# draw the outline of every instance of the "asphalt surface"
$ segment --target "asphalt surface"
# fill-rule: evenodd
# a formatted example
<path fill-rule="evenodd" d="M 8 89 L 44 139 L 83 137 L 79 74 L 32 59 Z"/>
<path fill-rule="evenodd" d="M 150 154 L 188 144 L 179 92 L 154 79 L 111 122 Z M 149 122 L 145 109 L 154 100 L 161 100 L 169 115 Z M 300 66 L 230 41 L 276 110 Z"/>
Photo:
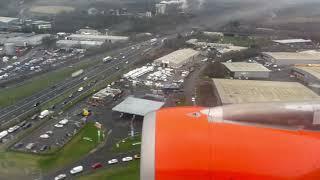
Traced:
<path fill-rule="evenodd" d="M 75 89 L 79 86 L 79 84 L 83 83 L 83 78 L 86 77 L 89 79 L 87 81 L 94 79 L 102 74 L 106 76 L 110 75 L 117 71 L 115 68 L 119 66 L 119 70 L 122 66 L 126 65 L 125 61 L 137 61 L 138 59 L 132 57 L 142 54 L 145 49 L 145 46 L 141 46 L 140 50 L 134 49 L 133 51 L 132 47 L 136 47 L 138 45 L 149 45 L 149 41 L 141 43 L 124 48 L 117 52 L 111 53 L 110 52 L 110 56 L 119 58 L 116 60 L 114 60 L 108 63 L 102 63 L 92 67 L 88 68 L 84 73 L 79 76 L 75 78 L 71 78 L 67 79 L 63 82 L 58 84 L 54 87 L 50 87 L 31 96 L 20 101 L 14 105 L 4 108 L 0 110 L 0 120 L 1 126 L 6 126 L 12 120 L 16 120 L 28 113 L 39 108 L 33 106 L 40 101 L 43 104 L 63 94 L 68 91 Z M 123 56 L 126 56 L 126 58 L 122 59 Z M 101 59 L 104 57 L 96 57 Z"/>
<path fill-rule="evenodd" d="M 29 143 L 35 143 L 36 147 L 31 150 L 26 150 L 28 149 L 21 147 L 17 149 L 13 148 L 16 150 L 25 151 L 31 152 L 29 151 L 36 152 L 36 153 L 40 152 L 40 148 L 45 145 L 52 147 L 56 146 L 60 147 L 64 145 L 67 141 L 71 139 L 72 137 L 79 129 L 74 123 L 81 124 L 81 117 L 76 115 L 81 112 L 81 109 L 85 107 L 83 107 L 74 112 L 63 113 L 63 116 L 57 118 L 48 122 L 43 126 L 35 131 L 31 133 L 21 140 L 19 143 L 23 143 L 24 147 Z M 133 63 L 141 59 L 141 51 L 130 50 L 121 55 L 121 60 L 117 63 L 113 65 L 119 65 L 119 68 L 123 68 L 123 66 Z M 87 85 L 81 93 L 77 91 L 77 89 L 74 90 L 72 98 L 68 98 L 62 103 L 56 105 L 55 110 L 59 110 L 64 107 L 64 103 L 69 103 L 73 99 L 79 97 L 83 93 L 88 90 L 92 87 Z M 66 126 L 62 128 L 57 128 L 53 126 L 65 118 L 69 119 L 71 122 L 66 125 Z M 110 76 L 117 70 L 111 66 L 103 71 L 108 71 L 102 76 Z M 53 131 L 53 135 L 52 135 L 47 139 L 40 139 L 40 135 L 44 134 L 48 131 Z M 122 60 L 122 56 L 126 56 L 126 58 Z M 125 62 L 128 61 L 128 64 Z"/>

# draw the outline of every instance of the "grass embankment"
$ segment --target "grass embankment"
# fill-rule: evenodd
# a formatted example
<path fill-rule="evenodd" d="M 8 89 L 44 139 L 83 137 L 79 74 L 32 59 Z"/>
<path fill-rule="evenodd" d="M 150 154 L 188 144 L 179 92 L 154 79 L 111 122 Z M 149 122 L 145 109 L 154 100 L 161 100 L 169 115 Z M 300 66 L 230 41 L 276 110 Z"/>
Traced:
<path fill-rule="evenodd" d="M 73 139 L 59 151 L 46 155 L 38 155 L 28 154 L 17 152 L 6 151 L 0 152 L 0 179 L 4 177 L 17 177 L 29 176 L 32 174 L 39 173 L 40 170 L 46 172 L 46 171 L 62 167 L 75 161 L 79 159 L 87 154 L 99 144 L 97 134 L 97 129 L 94 125 L 94 123 L 88 123 L 83 127 L 77 135 L 75 135 Z M 83 137 L 87 137 L 93 140 L 92 141 L 84 140 Z"/>
<path fill-rule="evenodd" d="M 37 76 L 26 81 L 20 85 L 7 88 L 3 89 L 0 90 L 0 107 L 4 107 L 13 104 L 17 101 L 32 95 L 33 94 L 37 92 L 45 89 L 71 76 L 72 73 L 76 71 L 90 66 L 91 62 L 82 62 L 77 64 L 72 67 L 68 67 L 57 70 L 43 74 L 39 76 Z"/>
<path fill-rule="evenodd" d="M 139 180 L 139 175 L 140 161 L 134 160 L 136 161 L 131 162 L 127 164 L 116 165 L 111 167 L 108 167 L 108 169 L 103 169 L 99 170 L 92 174 L 84 176 L 79 177 L 78 180 L 124 180 Z"/>
<path fill-rule="evenodd" d="M 113 152 L 122 153 L 132 151 L 140 151 L 141 147 L 141 145 L 140 144 L 132 145 L 136 143 L 141 143 L 141 135 L 138 136 L 130 137 L 129 137 L 119 142 L 113 146 L 112 150 Z"/>

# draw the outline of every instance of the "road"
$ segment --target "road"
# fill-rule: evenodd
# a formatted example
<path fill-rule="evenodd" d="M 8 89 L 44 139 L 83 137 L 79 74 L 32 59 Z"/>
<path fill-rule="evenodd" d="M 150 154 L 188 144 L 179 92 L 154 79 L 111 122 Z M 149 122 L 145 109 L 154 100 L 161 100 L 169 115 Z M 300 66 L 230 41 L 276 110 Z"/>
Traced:
<path fill-rule="evenodd" d="M 113 74 L 117 70 L 114 68 L 119 67 L 126 65 L 125 62 L 129 59 L 134 59 L 133 57 L 138 55 L 142 53 L 144 49 L 142 46 L 139 50 L 131 48 L 133 47 L 151 44 L 147 41 L 130 46 L 122 49 L 116 52 L 110 53 L 110 56 L 117 57 L 119 60 L 114 60 L 108 63 L 100 63 L 95 66 L 89 68 L 84 71 L 86 72 L 76 78 L 69 78 L 53 87 L 50 87 L 18 102 L 14 105 L 4 108 L 0 110 L 0 122 L 2 127 L 5 126 L 15 120 L 17 121 L 19 118 L 30 112 L 39 108 L 34 106 L 37 102 L 41 102 L 43 104 L 65 93 L 78 87 L 78 85 L 84 82 L 82 78 L 87 77 L 88 79 L 87 81 L 94 79 L 103 74 L 106 76 Z M 122 59 L 122 56 L 124 56 L 127 58 Z M 103 57 L 96 57 L 101 59 Z"/>

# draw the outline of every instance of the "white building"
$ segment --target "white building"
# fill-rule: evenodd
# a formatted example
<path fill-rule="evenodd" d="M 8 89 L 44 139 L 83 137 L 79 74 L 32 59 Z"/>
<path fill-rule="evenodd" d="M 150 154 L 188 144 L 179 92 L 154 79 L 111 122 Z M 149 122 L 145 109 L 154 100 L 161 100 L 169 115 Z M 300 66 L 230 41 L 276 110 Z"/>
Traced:
<path fill-rule="evenodd" d="M 182 8 L 183 2 L 178 0 L 173 0 L 171 1 L 162 1 L 159 3 L 155 5 L 156 9 L 156 15 L 160 15 L 167 14 L 175 13 L 179 12 Z"/>
<path fill-rule="evenodd" d="M 224 65 L 228 72 L 231 77 L 235 78 L 254 79 L 268 79 L 271 71 L 262 65 L 258 63 L 253 63 L 239 62 L 235 62 L 233 63 L 221 63 Z"/>
<path fill-rule="evenodd" d="M 10 26 L 16 25 L 20 23 L 20 22 L 19 18 L 8 17 L 4 17 L 0 16 L 0 29 L 6 29 L 10 28 Z"/>
<path fill-rule="evenodd" d="M 125 42 L 129 40 L 129 37 L 121 36 L 116 36 L 98 35 L 91 35 L 77 34 L 73 34 L 67 37 L 68 40 L 85 41 L 101 41 L 110 43 L 121 42 Z"/>
<path fill-rule="evenodd" d="M 77 48 L 86 49 L 100 47 L 102 46 L 104 42 L 100 41 L 84 41 L 68 40 L 60 40 L 56 42 L 57 47 L 62 48 Z"/>
<path fill-rule="evenodd" d="M 263 52 L 262 55 L 266 60 L 278 65 L 285 65 L 304 64 L 320 64 L 320 52 Z"/>
<path fill-rule="evenodd" d="M 201 52 L 191 49 L 187 48 L 189 49 L 184 49 L 178 50 L 160 58 L 155 60 L 154 63 L 160 66 L 167 67 L 175 68 L 179 68 L 188 63 L 192 62 L 200 53 Z"/>

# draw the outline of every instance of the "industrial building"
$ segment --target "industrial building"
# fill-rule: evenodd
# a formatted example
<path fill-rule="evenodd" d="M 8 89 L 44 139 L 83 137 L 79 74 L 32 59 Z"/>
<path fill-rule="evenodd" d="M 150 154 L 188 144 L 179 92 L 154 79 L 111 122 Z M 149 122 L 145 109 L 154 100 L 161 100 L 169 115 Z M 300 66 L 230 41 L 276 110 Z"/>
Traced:
<path fill-rule="evenodd" d="M 83 41 L 99 41 L 111 43 L 120 42 L 125 42 L 129 40 L 129 38 L 124 36 L 115 36 L 99 35 L 95 35 L 77 34 L 73 34 L 67 37 L 68 40 Z"/>
<path fill-rule="evenodd" d="M 158 3 L 155 5 L 156 9 L 156 15 L 162 15 L 167 14 L 178 13 L 182 8 L 183 2 L 178 0 L 173 0 L 171 1 L 162 1 L 159 3 Z"/>
<path fill-rule="evenodd" d="M 0 16 L 0 30 L 6 30 L 10 28 L 11 26 L 15 26 L 19 24 L 20 24 L 20 22 L 19 18 L 7 17 Z"/>
<path fill-rule="evenodd" d="M 150 112 L 155 111 L 161 108 L 164 104 L 164 102 L 162 102 L 150 100 L 145 99 L 137 98 L 130 96 L 118 105 L 111 110 L 119 112 L 124 113 L 135 115 L 144 116 Z"/>
<path fill-rule="evenodd" d="M 200 53 L 201 52 L 191 49 L 187 48 L 189 49 L 184 49 L 178 50 L 160 58 L 155 60 L 154 62 L 156 65 L 164 67 L 179 68 L 189 63 L 194 61 L 194 60 Z"/>
<path fill-rule="evenodd" d="M 102 46 L 104 42 L 100 41 L 84 41 L 68 40 L 60 40 L 56 42 L 57 47 L 64 49 L 75 48 L 85 49 L 101 47 Z"/>
<path fill-rule="evenodd" d="M 187 41 L 186 40 L 186 45 L 187 44 L 200 48 L 211 48 L 215 49 L 219 52 L 223 54 L 223 53 L 227 53 L 233 51 L 240 51 L 248 49 L 247 47 L 237 46 L 232 45 L 234 44 L 228 44 L 214 43 L 210 43 L 206 42 L 198 41 L 198 39 L 191 39 Z"/>
<path fill-rule="evenodd" d="M 48 38 L 52 37 L 51 36 L 50 34 L 42 34 L 24 33 L 7 33 L 3 32 L 2 34 L 0 31 L 0 45 L 10 44 L 14 44 L 14 46 L 18 47 L 35 46 L 39 45 L 43 43 L 43 39 Z"/>
<path fill-rule="evenodd" d="M 320 96 L 319 96 L 311 90 L 299 83 L 295 82 L 287 82 L 265 81 L 243 80 L 219 79 L 213 79 L 214 85 L 214 93 L 217 98 L 220 105 L 233 104 L 242 103 L 261 102 L 284 101 L 295 101 L 316 100 L 320 100 Z"/>
<path fill-rule="evenodd" d="M 252 79 L 267 79 L 269 78 L 270 70 L 258 63 L 254 63 L 238 62 L 234 62 L 232 63 L 222 63 L 226 69 L 227 74 L 231 77 L 235 78 Z"/>
<path fill-rule="evenodd" d="M 313 42 L 311 40 L 301 39 L 285 39 L 281 40 L 274 40 L 272 41 L 280 44 L 286 44 L 301 43 L 309 43 Z"/>
<path fill-rule="evenodd" d="M 279 65 L 285 65 L 304 64 L 319 64 L 320 62 L 320 52 L 264 52 L 263 51 L 262 56 L 265 60 L 273 63 Z"/>
<path fill-rule="evenodd" d="M 292 73 L 296 78 L 304 83 L 311 89 L 315 92 L 319 94 L 320 94 L 320 64 L 311 64 L 303 65 L 305 64 L 300 64 L 298 65 L 294 65 L 296 66 L 292 69 Z"/>

